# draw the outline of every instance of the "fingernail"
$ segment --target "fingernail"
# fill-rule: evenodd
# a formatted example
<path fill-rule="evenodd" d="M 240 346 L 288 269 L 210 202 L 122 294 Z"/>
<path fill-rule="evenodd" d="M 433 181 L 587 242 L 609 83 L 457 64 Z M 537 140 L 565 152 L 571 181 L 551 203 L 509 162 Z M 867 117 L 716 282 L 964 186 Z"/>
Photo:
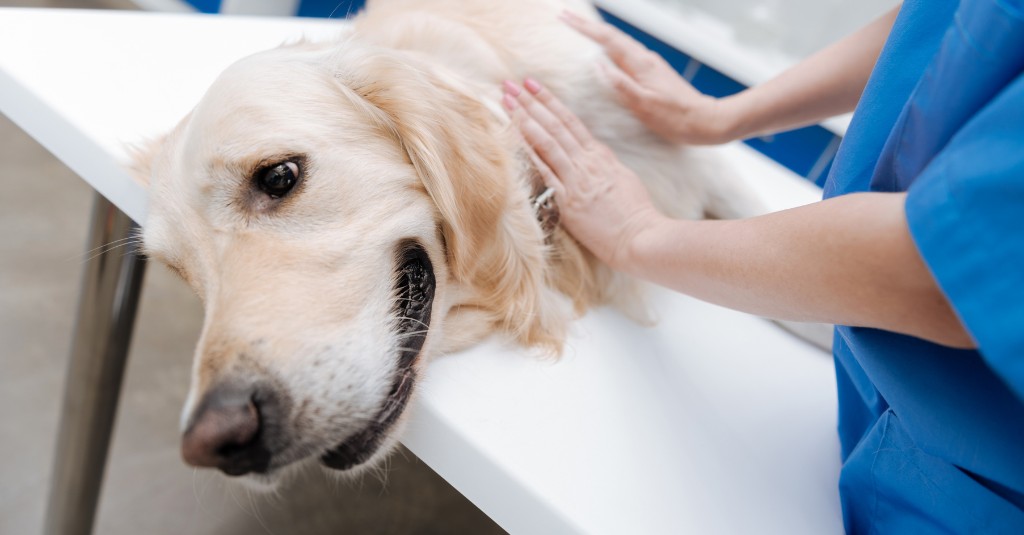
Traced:
<path fill-rule="evenodd" d="M 575 22 L 581 19 L 574 13 L 568 10 L 564 10 L 559 14 L 558 18 L 566 22 Z"/>
<path fill-rule="evenodd" d="M 523 83 L 523 85 L 530 93 L 535 94 L 539 93 L 541 89 L 541 85 L 535 80 L 531 78 L 526 78 Z"/>
<path fill-rule="evenodd" d="M 516 109 L 517 105 L 515 98 L 511 94 L 505 93 L 502 98 L 502 103 L 505 108 L 509 111 L 513 111 Z"/>
<path fill-rule="evenodd" d="M 506 79 L 503 83 L 503 88 L 506 93 L 517 97 L 520 93 L 520 89 L 512 82 Z"/>

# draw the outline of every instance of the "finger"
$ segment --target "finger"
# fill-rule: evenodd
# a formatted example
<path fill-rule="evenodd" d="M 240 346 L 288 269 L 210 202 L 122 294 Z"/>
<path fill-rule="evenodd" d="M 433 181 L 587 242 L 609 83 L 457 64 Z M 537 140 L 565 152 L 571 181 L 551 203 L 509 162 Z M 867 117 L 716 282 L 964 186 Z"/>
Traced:
<path fill-rule="evenodd" d="M 582 157 L 584 150 L 581 144 L 562 121 L 551 110 L 535 97 L 533 91 L 525 91 L 519 90 L 516 98 L 523 111 L 537 123 L 560 147 L 570 158 L 577 158 Z M 540 86 L 534 81 L 531 86 L 536 89 Z"/>
<path fill-rule="evenodd" d="M 563 11 L 560 17 L 566 24 L 597 43 L 604 49 L 606 54 L 625 72 L 634 75 L 648 66 L 648 55 L 652 53 L 643 45 L 615 27 L 607 23 L 586 19 L 568 11 Z"/>
<path fill-rule="evenodd" d="M 534 162 L 534 166 L 540 175 L 545 187 L 550 188 L 554 188 L 556 193 L 564 191 L 562 182 L 548 164 L 531 147 L 529 151 L 526 151 L 530 161 Z M 510 93 L 506 93 L 502 98 L 502 102 L 516 126 L 522 132 L 521 124 L 524 119 L 519 108 L 518 103 Z"/>
<path fill-rule="evenodd" d="M 551 169 L 544 160 L 539 157 L 535 152 L 530 151 L 529 156 L 542 180 L 546 188 L 552 188 L 556 191 L 556 196 L 560 196 L 565 191 L 564 186 L 555 173 Z"/>
<path fill-rule="evenodd" d="M 546 131 L 539 127 L 536 122 L 527 117 L 520 123 L 520 131 L 537 158 L 543 162 L 550 176 L 554 177 L 560 187 L 574 183 L 574 176 L 575 170 L 573 162 L 550 136 Z M 547 185 L 549 177 L 542 175 Z"/>
<path fill-rule="evenodd" d="M 632 108 L 636 104 L 643 100 L 644 89 L 633 79 L 614 66 L 601 62 L 598 65 L 603 74 L 615 90 L 622 103 Z"/>
<path fill-rule="evenodd" d="M 594 141 L 590 131 L 576 115 L 549 91 L 532 78 L 526 78 L 523 86 L 532 95 L 556 118 L 561 122 L 563 126 L 575 139 L 581 147 L 585 147 Z"/>
<path fill-rule="evenodd" d="M 570 180 L 574 169 L 572 161 L 555 139 L 518 105 L 517 101 L 510 95 L 506 94 L 502 102 L 512 115 L 513 120 L 527 144 L 532 148 L 534 153 L 544 162 L 551 173 L 562 185 Z"/>

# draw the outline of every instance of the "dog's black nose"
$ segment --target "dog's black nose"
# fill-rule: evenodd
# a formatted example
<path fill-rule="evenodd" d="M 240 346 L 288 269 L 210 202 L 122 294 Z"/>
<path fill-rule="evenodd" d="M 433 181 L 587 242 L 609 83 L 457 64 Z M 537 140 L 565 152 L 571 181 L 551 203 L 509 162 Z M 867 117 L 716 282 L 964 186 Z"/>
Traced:
<path fill-rule="evenodd" d="M 224 385 L 215 388 L 208 392 L 196 409 L 182 440 L 182 455 L 185 461 L 192 466 L 217 468 L 229 475 L 236 476 L 248 473 L 265 471 L 270 461 L 270 453 L 261 440 L 261 408 L 254 389 L 250 387 L 236 387 Z"/>

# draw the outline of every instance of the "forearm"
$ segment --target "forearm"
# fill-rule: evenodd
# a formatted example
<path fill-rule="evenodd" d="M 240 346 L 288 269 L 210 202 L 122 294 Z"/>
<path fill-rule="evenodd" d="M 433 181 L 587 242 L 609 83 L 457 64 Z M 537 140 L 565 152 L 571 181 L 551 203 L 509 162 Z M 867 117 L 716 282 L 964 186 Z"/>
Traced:
<path fill-rule="evenodd" d="M 864 193 L 845 196 L 755 218 L 726 221 L 677 221 L 656 212 L 643 182 L 619 161 L 611 149 L 595 140 L 579 119 L 535 80 L 527 80 L 522 88 L 507 82 L 503 102 L 528 144 L 536 150 L 537 169 L 547 186 L 555 190 L 562 226 L 598 258 L 618 269 L 716 304 L 774 318 L 879 328 L 909 334 L 944 344 L 965 347 L 973 345 L 922 260 L 911 237 L 904 212 L 905 193 Z"/>
<path fill-rule="evenodd" d="M 742 139 L 817 123 L 823 119 L 851 111 L 855 108 L 899 11 L 898 6 L 856 32 L 829 46 L 765 83 L 719 101 L 719 113 L 731 139 Z"/>
<path fill-rule="evenodd" d="M 904 333 L 948 345 L 967 347 L 973 344 L 933 280 L 911 239 L 903 211 L 904 194 L 868 194 L 851 195 L 747 220 L 719 221 L 679 221 L 663 219 L 639 235 L 623 269 L 644 278 L 712 303 L 772 318 L 879 328 Z"/>

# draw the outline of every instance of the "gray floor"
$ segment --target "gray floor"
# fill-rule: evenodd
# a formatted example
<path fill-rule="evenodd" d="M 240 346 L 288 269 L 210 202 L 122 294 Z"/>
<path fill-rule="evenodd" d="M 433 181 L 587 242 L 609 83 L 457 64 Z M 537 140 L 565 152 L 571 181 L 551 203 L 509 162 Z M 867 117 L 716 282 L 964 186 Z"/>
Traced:
<path fill-rule="evenodd" d="M 187 469 L 178 456 L 177 418 L 186 393 L 191 354 L 201 323 L 201 307 L 189 290 L 161 266 L 149 266 L 96 527 L 98 534 L 306 534 L 503 533 L 495 524 L 415 457 L 404 451 L 392 457 L 384 484 L 372 477 L 354 485 L 336 484 L 315 473 L 289 486 L 274 499 L 251 496 L 215 473 Z M 83 246 L 92 193 L 82 181 L 12 123 L 0 115 L 0 249 L 0 535 L 38 534 L 41 528 L 79 277 L 85 257 Z M 118 7 L 122 0 L 1 2 L 0 6 Z"/>

